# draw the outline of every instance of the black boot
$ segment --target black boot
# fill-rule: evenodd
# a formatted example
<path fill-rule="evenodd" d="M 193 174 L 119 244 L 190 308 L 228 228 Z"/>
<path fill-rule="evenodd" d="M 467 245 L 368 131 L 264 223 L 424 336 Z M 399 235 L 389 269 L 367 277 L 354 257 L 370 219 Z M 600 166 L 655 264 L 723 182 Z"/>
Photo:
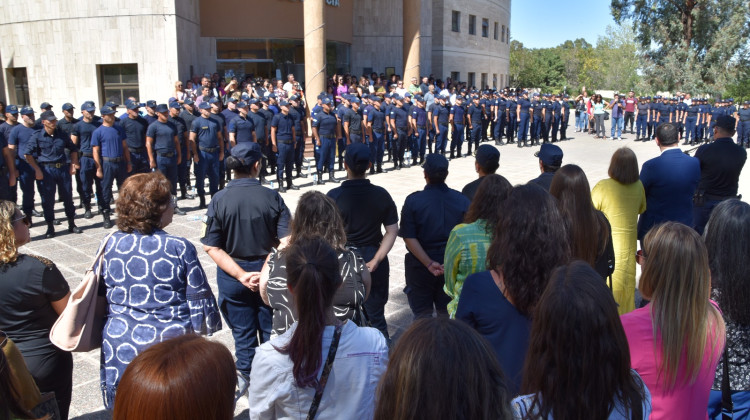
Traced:
<path fill-rule="evenodd" d="M 199 209 L 205 209 L 207 208 L 206 203 L 205 195 L 199 195 Z"/>
<path fill-rule="evenodd" d="M 181 197 L 179 197 L 183 200 L 188 199 L 192 199 L 195 197 L 191 194 L 187 193 L 187 187 L 185 184 L 181 184 L 180 187 L 181 193 Z"/>
<path fill-rule="evenodd" d="M 339 180 L 335 178 L 333 169 L 329 173 L 329 182 L 337 183 L 341 182 Z"/>
<path fill-rule="evenodd" d="M 317 180 L 318 184 L 324 184 L 325 182 L 323 178 L 323 172 L 321 171 L 317 171 Z"/>
<path fill-rule="evenodd" d="M 90 219 L 93 217 L 90 204 L 84 204 L 85 211 L 83 216 L 85 220 L 86 219 Z"/>
<path fill-rule="evenodd" d="M 77 227 L 72 219 L 69 219 L 68 222 L 68 231 L 69 233 L 80 234 L 82 233 L 82 230 L 78 227 Z"/>
<path fill-rule="evenodd" d="M 373 166 L 371 166 L 369 170 L 369 174 L 372 175 L 376 174 L 375 173 L 375 167 Z"/>
<path fill-rule="evenodd" d="M 380 164 L 377 165 L 376 173 L 381 173 L 383 172 L 382 165 Z"/>
<path fill-rule="evenodd" d="M 49 238 L 54 238 L 56 234 L 55 231 L 53 222 L 47 222 L 47 230 L 45 234 L 45 238 L 51 239 Z"/>
<path fill-rule="evenodd" d="M 109 211 L 105 211 L 103 214 L 103 228 L 105 229 L 109 229 L 112 227 L 112 223 L 110 217 L 110 213 Z"/>
<path fill-rule="evenodd" d="M 289 173 L 286 178 L 287 184 L 287 189 L 295 190 L 299 190 L 300 189 L 299 186 L 294 185 L 292 181 L 293 179 L 292 175 L 293 174 Z"/>

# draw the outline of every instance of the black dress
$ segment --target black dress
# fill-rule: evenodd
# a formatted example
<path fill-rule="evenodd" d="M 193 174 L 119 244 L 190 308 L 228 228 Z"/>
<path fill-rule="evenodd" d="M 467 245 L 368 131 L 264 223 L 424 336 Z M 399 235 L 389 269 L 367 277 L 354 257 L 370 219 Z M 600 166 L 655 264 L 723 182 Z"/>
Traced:
<path fill-rule="evenodd" d="M 70 290 L 68 284 L 53 262 L 40 257 L 20 254 L 14 263 L 0 264 L 0 328 L 13 340 L 23 356 L 27 366 L 41 392 L 54 392 L 62 419 L 67 419 L 71 400 L 73 363 L 71 354 L 56 347 L 49 341 L 49 331 L 58 317 L 51 303 L 65 297 Z"/>

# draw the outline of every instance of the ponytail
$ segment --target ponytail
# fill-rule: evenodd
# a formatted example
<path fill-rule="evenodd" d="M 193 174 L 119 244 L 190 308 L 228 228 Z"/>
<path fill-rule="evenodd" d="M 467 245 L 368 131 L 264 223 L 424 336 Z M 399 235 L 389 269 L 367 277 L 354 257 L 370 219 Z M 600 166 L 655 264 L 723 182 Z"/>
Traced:
<path fill-rule="evenodd" d="M 322 365 L 322 338 L 326 323 L 326 312 L 332 306 L 333 298 L 342 281 L 340 275 L 337 255 L 333 248 L 320 238 L 300 240 L 291 245 L 285 253 L 286 260 L 287 282 L 293 292 L 298 316 L 297 326 L 288 344 L 284 347 L 276 349 L 284 354 L 288 354 L 293 363 L 293 375 L 298 387 L 316 387 L 319 370 Z"/>

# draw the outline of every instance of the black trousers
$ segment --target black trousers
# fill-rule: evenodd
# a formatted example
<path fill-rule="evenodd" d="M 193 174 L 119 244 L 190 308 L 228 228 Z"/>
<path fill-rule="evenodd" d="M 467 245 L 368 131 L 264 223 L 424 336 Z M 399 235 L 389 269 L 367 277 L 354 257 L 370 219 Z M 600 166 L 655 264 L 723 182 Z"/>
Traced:
<path fill-rule="evenodd" d="M 633 132 L 634 118 L 634 112 L 625 112 L 624 119 L 624 125 L 622 130 L 623 132 L 627 129 L 628 125 L 630 127 L 630 131 Z"/>
<path fill-rule="evenodd" d="M 438 316 L 448 316 L 447 305 L 451 299 L 443 290 L 445 282 L 443 275 L 435 276 L 416 258 L 410 253 L 405 254 L 405 274 L 406 286 L 404 290 L 407 296 L 409 305 L 414 315 L 415 319 L 432 317 L 433 309 L 437 312 Z"/>
<path fill-rule="evenodd" d="M 62 420 L 67 420 L 71 402 L 73 361 L 71 353 L 60 350 L 53 350 L 45 354 L 24 356 L 25 362 L 41 393 L 54 392 L 57 403 Z"/>
<path fill-rule="evenodd" d="M 389 337 L 388 328 L 384 313 L 384 308 L 388 300 L 389 294 L 389 283 L 390 267 L 387 255 L 380 263 L 375 271 L 371 273 L 371 282 L 370 293 L 364 305 L 372 327 L 378 329 L 388 341 Z M 361 246 L 356 248 L 360 251 L 365 262 L 369 261 L 376 255 L 379 246 Z"/>

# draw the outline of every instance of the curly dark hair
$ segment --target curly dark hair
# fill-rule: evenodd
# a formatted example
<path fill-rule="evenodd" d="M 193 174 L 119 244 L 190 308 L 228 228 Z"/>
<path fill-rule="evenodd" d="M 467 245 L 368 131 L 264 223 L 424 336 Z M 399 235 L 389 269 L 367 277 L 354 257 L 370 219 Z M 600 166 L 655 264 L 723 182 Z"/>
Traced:
<path fill-rule="evenodd" d="M 637 382 L 631 371 L 631 365 L 627 339 L 617 311 L 617 305 L 610 291 L 596 271 L 586 262 L 578 260 L 554 270 L 535 312 L 524 369 L 522 394 L 534 394 L 529 411 L 539 413 L 539 418 L 572 419 L 590 418 L 595 419 L 606 418 L 618 402 L 622 402 L 625 409 L 630 409 L 634 418 L 642 418 L 643 386 Z"/>
<path fill-rule="evenodd" d="M 500 220 L 496 227 L 494 238 L 488 250 L 487 263 L 489 269 L 493 269 L 502 274 L 506 290 L 515 308 L 524 316 L 531 316 L 536 305 L 547 283 L 550 274 L 555 267 L 566 263 L 570 258 L 570 251 L 567 220 L 560 211 L 554 197 L 541 187 L 532 183 L 514 187 L 509 196 L 500 207 Z"/>
<path fill-rule="evenodd" d="M 301 239 L 312 239 L 318 237 L 322 238 L 337 251 L 345 250 L 346 241 L 345 225 L 335 202 L 324 194 L 318 191 L 308 191 L 300 197 L 291 226 L 290 245 Z"/>
<path fill-rule="evenodd" d="M 136 174 L 127 178 L 120 189 L 118 198 L 116 202 L 117 220 L 117 225 L 120 230 L 127 233 L 137 232 L 147 235 L 160 228 L 162 215 L 171 204 L 171 185 L 168 179 L 160 172 L 149 172 L 151 173 Z"/>
<path fill-rule="evenodd" d="M 485 221 L 488 234 L 492 235 L 501 215 L 498 210 L 500 205 L 508 196 L 513 187 L 508 180 L 500 175 L 495 174 L 485 175 L 478 188 L 464 219 L 464 223 L 473 223 L 481 219 Z"/>

